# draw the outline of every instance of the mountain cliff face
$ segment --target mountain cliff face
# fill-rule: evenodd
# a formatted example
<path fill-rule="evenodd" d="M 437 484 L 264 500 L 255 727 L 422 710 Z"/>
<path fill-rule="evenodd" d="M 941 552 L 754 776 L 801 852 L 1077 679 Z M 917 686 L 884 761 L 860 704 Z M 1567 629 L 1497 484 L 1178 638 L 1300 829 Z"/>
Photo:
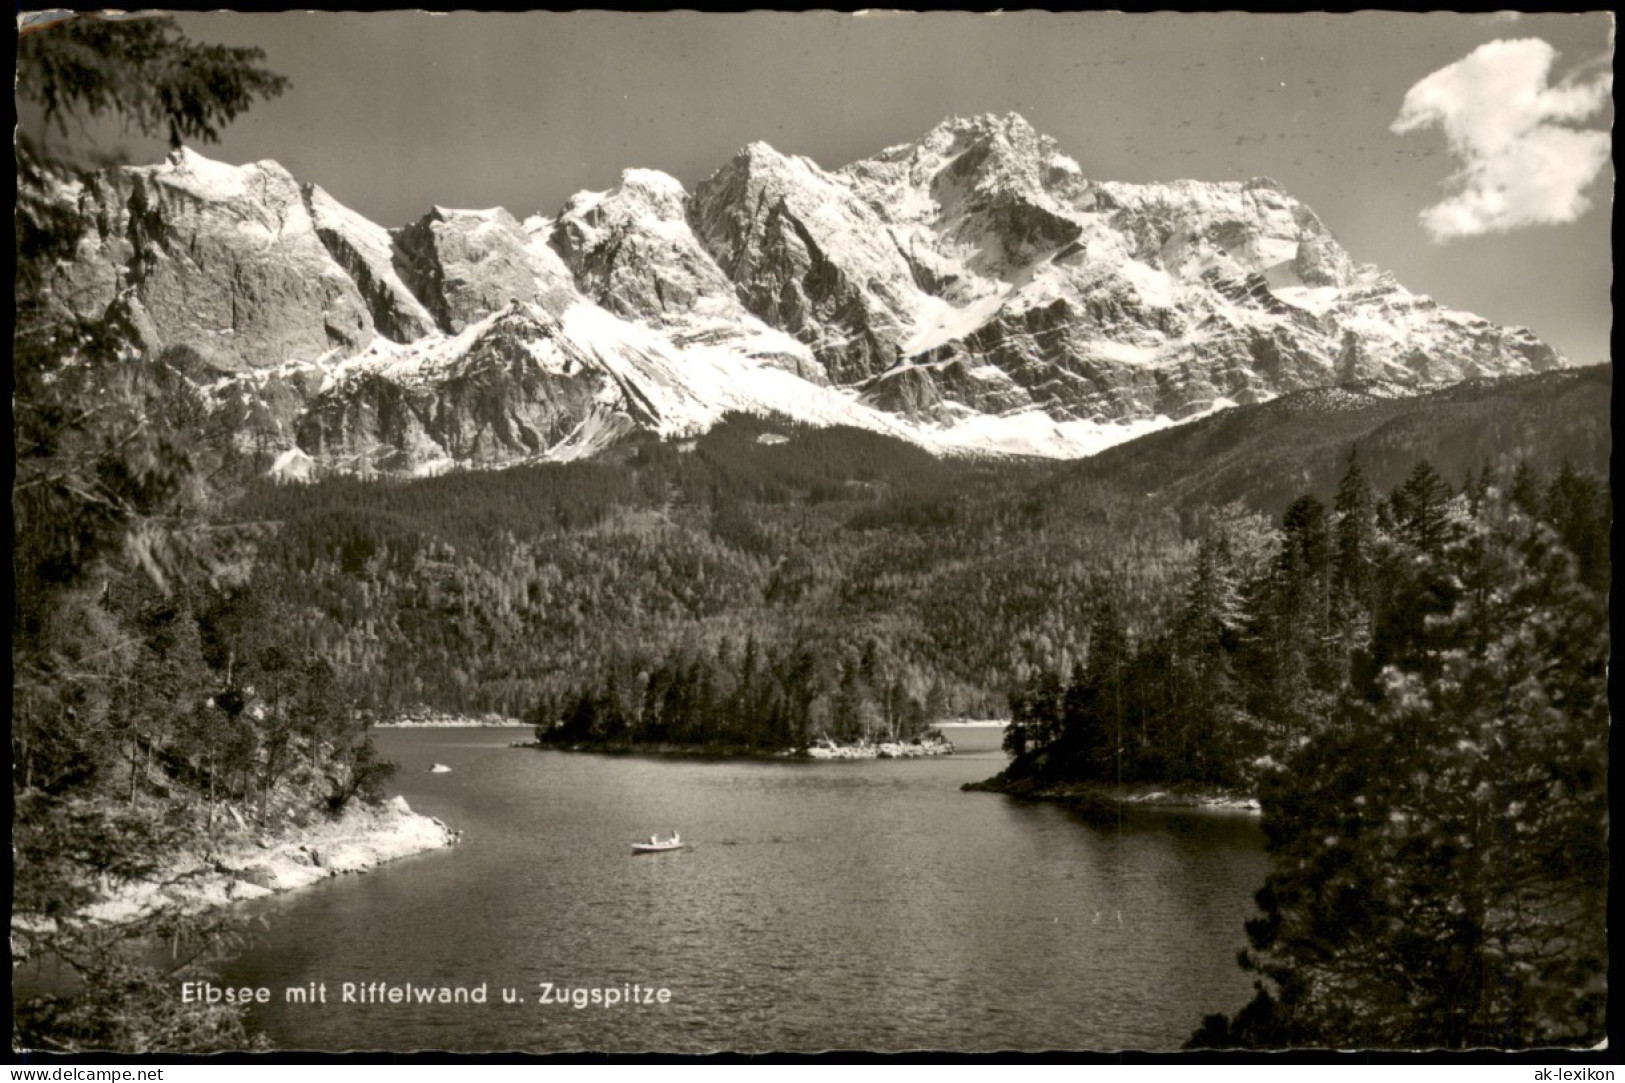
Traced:
<path fill-rule="evenodd" d="M 1443 308 L 1348 254 L 1316 214 L 1272 182 L 1131 184 L 1092 180 L 1048 138 L 1015 115 L 948 120 L 924 137 L 833 172 L 755 142 L 690 192 L 665 173 L 629 168 L 610 191 L 579 193 L 552 217 L 436 207 L 414 224 L 387 231 L 271 162 L 229 167 L 183 150 L 161 165 L 110 170 L 64 192 L 84 226 L 77 254 L 50 278 L 50 301 L 61 310 L 113 321 L 144 351 L 187 346 L 204 362 L 197 374 L 256 443 L 301 470 L 417 472 L 589 454 L 636 427 L 674 436 L 702 430 L 728 410 L 771 411 L 902 435 L 937 450 L 1079 455 L 1214 408 L 1342 382 L 1371 379 L 1412 393 L 1469 379 L 1544 371 L 1566 362 L 1530 333 Z"/>
<path fill-rule="evenodd" d="M 64 196 L 77 202 L 83 227 L 76 260 L 58 268 L 49 285 L 54 301 L 77 316 L 125 320 L 144 348 L 187 344 L 222 372 L 273 367 L 291 359 L 312 360 L 363 348 L 377 334 L 369 308 L 354 278 L 328 253 L 299 183 L 274 161 L 234 168 L 182 151 L 162 166 L 107 171 Z"/>
<path fill-rule="evenodd" d="M 746 307 L 769 324 L 785 330 L 810 347 L 838 383 L 851 384 L 886 370 L 898 359 L 897 345 L 909 329 L 912 313 L 925 299 L 901 253 L 891 243 L 884 220 L 842 183 L 805 158 L 784 156 L 762 143 L 752 143 L 727 166 L 697 187 L 691 212 L 698 233 Z"/>

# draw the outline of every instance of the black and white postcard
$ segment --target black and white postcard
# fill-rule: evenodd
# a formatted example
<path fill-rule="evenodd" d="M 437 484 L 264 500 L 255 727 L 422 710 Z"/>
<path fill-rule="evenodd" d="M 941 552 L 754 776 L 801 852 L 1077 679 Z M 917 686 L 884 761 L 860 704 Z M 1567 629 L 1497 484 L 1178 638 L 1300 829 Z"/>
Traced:
<path fill-rule="evenodd" d="M 39 13 L 18 17 L 12 781 L 14 1055 L 303 1051 L 608 1054 L 1590 1049 L 1606 1041 L 1613 17 L 1609 14 L 613 13 Z"/>

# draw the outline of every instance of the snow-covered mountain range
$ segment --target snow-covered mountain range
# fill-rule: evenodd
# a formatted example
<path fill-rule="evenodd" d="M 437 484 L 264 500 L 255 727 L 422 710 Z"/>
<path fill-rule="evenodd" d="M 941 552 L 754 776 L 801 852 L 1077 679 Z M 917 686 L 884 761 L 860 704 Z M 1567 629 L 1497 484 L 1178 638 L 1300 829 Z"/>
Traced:
<path fill-rule="evenodd" d="M 64 191 L 84 226 L 76 257 L 57 266 L 49 286 L 53 306 L 121 326 L 140 349 L 179 361 L 283 471 L 419 472 L 587 456 L 635 428 L 676 436 L 699 432 L 730 411 L 774 412 L 819 424 L 848 423 L 904 437 L 935 450 L 1078 456 L 1215 408 L 1353 380 L 1378 381 L 1400 393 L 1567 364 L 1532 333 L 1445 308 L 1348 255 L 1319 217 L 1272 182 L 1131 184 L 1094 180 L 1019 115 L 949 119 L 924 136 L 833 172 L 755 142 L 690 192 L 665 173 L 629 168 L 609 191 L 577 193 L 552 217 L 436 207 L 412 225 L 386 230 L 270 161 L 234 167 L 181 150 L 163 164 L 106 171 Z"/>

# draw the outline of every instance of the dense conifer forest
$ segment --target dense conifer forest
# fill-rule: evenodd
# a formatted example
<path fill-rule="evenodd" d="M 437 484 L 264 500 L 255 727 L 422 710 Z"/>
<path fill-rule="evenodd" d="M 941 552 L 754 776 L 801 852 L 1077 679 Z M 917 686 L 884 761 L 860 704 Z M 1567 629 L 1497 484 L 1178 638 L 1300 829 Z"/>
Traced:
<path fill-rule="evenodd" d="M 381 710 L 421 700 L 449 710 L 498 711 L 515 716 L 554 713 L 585 682 L 598 686 L 612 671 L 640 704 L 646 690 L 631 683 L 662 665 L 703 658 L 732 672 L 754 646 L 753 663 L 778 673 L 800 656 L 815 697 L 828 708 L 847 674 L 863 671 L 864 702 L 879 708 L 894 695 L 950 713 L 994 714 L 1003 709 L 1005 676 L 1063 650 L 1063 628 L 1084 623 L 1090 602 L 1105 586 L 1088 568 L 1112 559 L 1126 571 L 1111 586 L 1122 598 L 1150 597 L 1182 555 L 1173 518 L 1113 509 L 1114 537 L 1046 529 L 1035 507 L 1005 497 L 1034 478 L 1032 464 L 944 462 L 903 444 L 854 429 L 803 430 L 750 418 L 737 418 L 688 444 L 639 443 L 616 462 L 546 466 L 407 482 L 335 481 L 299 490 L 262 484 L 235 509 L 241 518 L 282 524 L 262 554 L 269 591 L 307 616 L 299 634 L 347 667 Z M 759 443 L 767 432 L 792 436 L 786 444 Z"/>
<path fill-rule="evenodd" d="M 1527 468 L 1499 481 L 1483 474 L 1454 498 L 1425 461 L 1385 500 L 1377 500 L 1352 470 L 1329 517 L 1306 498 L 1289 508 L 1279 555 L 1260 577 L 1243 583 L 1238 620 L 1228 628 L 1194 588 L 1180 627 L 1205 614 L 1213 635 L 1196 655 L 1215 677 L 1194 715 L 1240 743 L 1238 766 L 1260 793 L 1273 870 L 1260 892 L 1242 965 L 1260 976 L 1256 999 L 1234 1018 L 1210 1017 L 1192 1045 L 1448 1048 L 1593 1045 L 1606 1034 L 1606 931 L 1610 500 L 1603 482 L 1565 468 L 1544 483 Z"/>
<path fill-rule="evenodd" d="M 912 719 L 1008 714 L 1013 690 L 1041 700 L 1074 684 L 1097 636 L 1135 644 L 1130 663 L 1153 675 L 1167 665 L 1168 633 L 1189 610 L 1193 579 L 1248 580 L 1275 556 L 1280 518 L 1297 494 L 1281 480 L 1307 483 L 1313 504 L 1333 502 L 1353 448 L 1369 485 L 1387 492 L 1423 457 L 1463 487 L 1525 468 L 1556 472 L 1569 457 L 1593 471 L 1606 461 L 1606 368 L 1335 409 L 1319 393 L 1229 412 L 1077 463 L 936 459 L 909 445 L 855 429 L 805 429 L 778 420 L 739 416 L 688 442 L 637 438 L 611 459 L 408 480 L 330 479 L 308 487 L 255 482 L 230 511 L 236 520 L 266 524 L 259 568 L 265 594 L 295 615 L 287 631 L 340 668 L 355 696 L 383 717 L 408 705 L 526 718 L 548 732 L 574 718 L 571 741 L 671 742 L 656 701 L 703 683 L 708 730 L 683 729 L 687 741 L 755 746 L 795 739 L 909 731 Z M 1126 774 L 1243 782 L 1233 769 L 1199 764 L 1193 730 L 1165 765 L 1132 760 Z M 1523 460 L 1508 455 L 1486 416 L 1544 424 L 1559 409 L 1572 419 Z M 1306 437 L 1289 467 L 1280 461 L 1283 443 L 1327 431 L 1338 439 Z M 743 682 L 767 717 L 733 702 Z M 593 701 L 603 701 L 612 738 L 603 738 Z M 1171 699 L 1159 709 L 1195 722 Z M 1190 492 L 1199 474 L 1212 500 Z"/>
<path fill-rule="evenodd" d="M 1209 1016 L 1195 1046 L 1583 1046 L 1603 1037 L 1606 965 L 1610 367 L 1459 386 L 1413 399 L 1326 390 L 1238 408 L 1071 463 L 940 458 L 873 433 L 740 416 L 684 441 L 635 436 L 603 459 L 411 480 L 329 479 L 282 486 L 211 417 L 177 353 L 131 359 L 97 321 L 47 322 L 40 302 L 52 261 L 72 254 L 78 228 L 26 193 L 20 201 L 14 408 L 13 958 L 60 961 L 72 979 L 17 1008 L 14 1046 L 67 1051 L 238 1050 L 254 1043 L 237 1011 L 179 1005 L 174 982 L 240 942 L 230 921 L 164 910 L 122 925 L 84 916 L 112 884 L 159 876 L 182 849 L 307 823 L 377 797 L 387 775 L 367 728 L 411 706 L 521 716 L 558 744 L 786 750 L 820 739 L 908 738 L 947 716 L 1010 716 L 1007 790 L 1131 782 L 1241 789 L 1259 796 L 1273 867 L 1247 931 L 1258 996 L 1235 1017 Z M 258 67 L 259 51 L 188 43 L 168 19 L 81 19 L 21 39 L 18 92 L 43 107 L 48 124 L 112 115 L 151 135 L 204 140 L 283 81 Z M 28 136 L 18 139 L 19 176 L 36 193 L 71 170 Z"/>

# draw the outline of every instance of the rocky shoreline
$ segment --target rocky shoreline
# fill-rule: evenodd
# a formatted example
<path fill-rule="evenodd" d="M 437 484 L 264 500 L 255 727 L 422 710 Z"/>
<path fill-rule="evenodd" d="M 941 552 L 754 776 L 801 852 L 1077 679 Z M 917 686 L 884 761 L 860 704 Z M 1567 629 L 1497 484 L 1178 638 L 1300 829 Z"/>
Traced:
<path fill-rule="evenodd" d="M 930 739 L 918 739 L 908 742 L 882 742 L 874 743 L 861 741 L 854 744 L 844 745 L 825 740 L 808 747 L 805 751 L 806 758 L 821 760 L 843 760 L 919 758 L 954 754 L 954 745 L 940 734 Z"/>
<path fill-rule="evenodd" d="M 1021 800 L 1055 802 L 1083 811 L 1096 811 L 1103 807 L 1134 806 L 1152 808 L 1189 808 L 1257 815 L 1261 813 L 1259 801 L 1250 794 L 1185 786 L 1162 786 L 1150 784 L 1117 784 L 1094 782 L 1042 783 L 1029 778 L 1009 779 L 1002 774 L 986 780 L 962 784 L 962 791 L 1002 793 Z"/>
<path fill-rule="evenodd" d="M 647 755 L 680 758 L 728 759 L 746 758 L 770 760 L 797 759 L 829 761 L 834 760 L 908 759 L 954 754 L 954 745 L 944 737 L 909 741 L 839 744 L 825 738 L 804 749 L 767 750 L 714 746 L 675 744 L 584 743 L 561 744 L 536 741 L 514 742 L 510 748 L 535 748 L 572 752 L 588 752 L 609 755 Z"/>
<path fill-rule="evenodd" d="M 438 819 L 413 812 L 400 795 L 377 807 L 353 806 L 340 817 L 270 836 L 244 832 L 206 852 L 181 855 L 157 879 L 124 884 L 82 912 L 92 920 L 118 924 L 168 908 L 202 910 L 297 889 L 324 879 L 350 873 L 360 874 L 391 861 L 455 844 L 460 834 Z"/>

